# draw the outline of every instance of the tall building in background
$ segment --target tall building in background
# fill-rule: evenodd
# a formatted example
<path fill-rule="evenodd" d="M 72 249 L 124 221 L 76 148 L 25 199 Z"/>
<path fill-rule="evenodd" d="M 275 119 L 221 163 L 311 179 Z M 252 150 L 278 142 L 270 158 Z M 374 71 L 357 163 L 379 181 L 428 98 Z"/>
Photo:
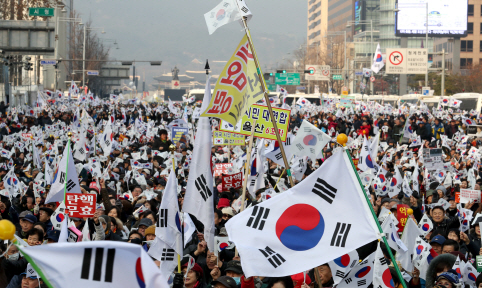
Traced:
<path fill-rule="evenodd" d="M 347 31 L 347 41 L 351 42 L 353 34 L 353 29 L 347 29 L 347 22 L 354 20 L 355 8 L 353 0 L 328 0 L 328 32 L 334 32 Z"/>
<path fill-rule="evenodd" d="M 328 0 L 308 0 L 308 5 L 307 38 L 307 45 L 320 45 L 322 41 L 323 36 L 325 36 L 328 29 L 328 22 L 327 24 L 328 16 Z"/>

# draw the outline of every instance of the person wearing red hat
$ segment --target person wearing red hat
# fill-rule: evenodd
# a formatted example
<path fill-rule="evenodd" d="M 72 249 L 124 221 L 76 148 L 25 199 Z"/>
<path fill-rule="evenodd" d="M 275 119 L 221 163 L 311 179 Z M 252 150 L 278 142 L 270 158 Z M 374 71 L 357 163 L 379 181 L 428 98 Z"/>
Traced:
<path fill-rule="evenodd" d="M 199 264 L 195 263 L 193 267 L 191 268 L 187 274 L 187 275 L 184 280 L 184 287 L 187 288 L 200 288 L 204 286 L 203 275 L 203 270 Z M 182 271 L 183 275 L 186 275 L 187 267 L 188 263 L 185 263 L 182 267 Z"/>

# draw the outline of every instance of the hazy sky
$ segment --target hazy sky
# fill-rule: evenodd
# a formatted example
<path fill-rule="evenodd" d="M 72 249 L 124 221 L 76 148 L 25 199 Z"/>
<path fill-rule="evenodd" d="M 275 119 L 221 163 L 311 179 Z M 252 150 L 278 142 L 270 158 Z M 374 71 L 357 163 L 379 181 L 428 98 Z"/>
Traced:
<path fill-rule="evenodd" d="M 124 60 L 163 60 L 162 67 L 151 67 L 145 64 L 136 65 L 136 70 L 140 70 L 141 77 L 145 71 L 146 83 L 152 83 L 152 77 L 168 72 L 177 64 L 181 75 L 187 70 L 203 70 L 206 59 L 209 59 L 214 74 L 220 74 L 224 64 L 216 64 L 212 61 L 228 60 L 244 34 L 239 23 L 230 23 L 218 29 L 213 35 L 209 35 L 203 14 L 214 8 L 222 0 L 74 0 L 74 9 L 79 12 L 84 20 L 92 18 L 94 27 L 104 27 L 107 34 L 100 34 L 100 38 L 116 39 L 120 49 L 111 49 L 111 57 Z M 291 58 L 287 54 L 298 48 L 306 40 L 307 0 L 248 0 L 247 3 L 253 14 L 249 25 L 262 70 L 276 68 L 277 61 L 282 62 L 282 57 Z"/>

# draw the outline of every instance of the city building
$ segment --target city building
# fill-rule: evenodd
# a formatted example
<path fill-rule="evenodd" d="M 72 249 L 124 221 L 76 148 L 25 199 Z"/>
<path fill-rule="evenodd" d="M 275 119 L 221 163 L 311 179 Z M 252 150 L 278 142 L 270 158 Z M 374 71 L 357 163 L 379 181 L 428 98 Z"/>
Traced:
<path fill-rule="evenodd" d="M 307 34 L 307 41 L 308 45 L 319 45 L 322 43 L 322 39 L 328 29 L 328 0 L 308 0 L 308 5 Z"/>

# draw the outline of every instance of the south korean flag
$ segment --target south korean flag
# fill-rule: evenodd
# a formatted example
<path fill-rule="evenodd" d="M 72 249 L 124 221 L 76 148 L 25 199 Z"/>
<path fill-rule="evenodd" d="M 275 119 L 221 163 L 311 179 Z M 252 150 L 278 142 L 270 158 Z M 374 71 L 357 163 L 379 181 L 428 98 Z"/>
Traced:
<path fill-rule="evenodd" d="M 273 141 L 266 150 L 265 155 L 266 157 L 270 159 L 277 164 L 283 166 L 284 168 L 284 162 L 279 145 L 278 141 Z M 287 159 L 291 159 L 293 155 L 292 151 L 291 150 L 291 145 L 293 142 L 295 136 L 291 133 L 290 132 L 287 136 L 287 137 L 285 142 L 283 142 L 283 146 L 286 156 Z"/>
<path fill-rule="evenodd" d="M 237 215 L 227 222 L 226 227 L 230 240 L 234 242 L 240 254 L 244 273 L 248 277 L 256 275 L 264 275 L 268 277 L 275 277 L 299 273 L 331 261 L 356 249 L 378 238 L 378 230 L 372 217 L 368 212 L 369 208 L 349 159 L 344 151 L 338 151 L 309 176 L 299 184 L 271 199 L 249 208 Z M 337 182 L 336 179 L 345 179 Z"/>
<path fill-rule="evenodd" d="M 369 286 L 373 281 L 373 274 L 375 258 L 375 252 L 371 254 L 361 262 L 358 263 L 343 280 L 338 284 L 337 288 L 365 288 Z"/>
<path fill-rule="evenodd" d="M 332 272 L 332 277 L 334 282 L 333 286 L 335 286 L 341 282 L 348 274 L 359 262 L 359 258 L 358 251 L 354 250 L 333 260 L 334 261 L 327 262 Z"/>

